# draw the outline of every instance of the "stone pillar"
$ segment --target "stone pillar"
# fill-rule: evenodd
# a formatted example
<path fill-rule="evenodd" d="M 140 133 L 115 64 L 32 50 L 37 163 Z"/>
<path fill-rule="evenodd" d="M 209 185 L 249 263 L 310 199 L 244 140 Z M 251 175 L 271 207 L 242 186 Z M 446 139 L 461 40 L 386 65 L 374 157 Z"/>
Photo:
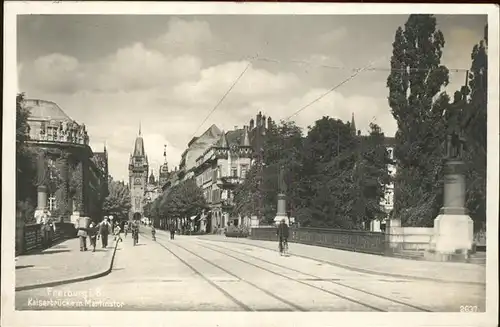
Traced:
<path fill-rule="evenodd" d="M 47 208 L 47 188 L 45 185 L 41 185 L 37 187 L 37 210 L 42 210 Z"/>
<path fill-rule="evenodd" d="M 468 259 L 471 250 L 473 246 L 473 221 L 468 215 L 465 206 L 465 189 L 464 163 L 459 160 L 448 160 L 445 165 L 444 198 L 444 204 L 438 216 L 434 221 L 434 236 L 431 248 L 432 255 L 426 255 L 438 261 L 462 261 Z"/>
<path fill-rule="evenodd" d="M 403 249 L 404 243 L 404 237 L 403 228 L 401 225 L 401 220 L 399 219 L 391 219 L 389 225 L 389 229 L 388 227 L 387 232 L 389 236 L 389 248 L 393 251 L 398 251 Z"/>
<path fill-rule="evenodd" d="M 58 168 L 61 174 L 62 182 L 59 188 L 57 195 L 58 199 L 57 199 L 60 210 L 61 217 L 60 222 L 66 221 L 69 217 L 70 213 L 71 201 L 69 198 L 69 173 L 68 158 L 68 154 L 64 153 L 60 158 L 59 166 Z"/>
<path fill-rule="evenodd" d="M 71 182 L 71 186 L 73 193 L 73 197 L 71 200 L 72 204 L 73 212 L 70 218 L 71 222 L 75 224 L 80 216 L 84 216 L 83 207 L 83 166 L 80 161 L 76 166 L 72 173 Z"/>
<path fill-rule="evenodd" d="M 280 193 L 279 195 L 278 193 L 277 210 L 277 214 L 274 220 L 276 224 L 280 222 L 284 219 L 287 224 L 289 225 L 288 216 L 287 218 L 286 209 L 286 195 L 282 193 Z"/>

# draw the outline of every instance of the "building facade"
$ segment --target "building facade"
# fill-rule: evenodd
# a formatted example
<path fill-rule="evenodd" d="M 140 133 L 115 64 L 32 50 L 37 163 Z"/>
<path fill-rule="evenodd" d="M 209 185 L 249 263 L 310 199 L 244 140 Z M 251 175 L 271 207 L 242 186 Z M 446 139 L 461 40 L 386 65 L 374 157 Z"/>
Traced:
<path fill-rule="evenodd" d="M 202 219 L 206 221 L 203 229 L 211 234 L 220 228 L 224 228 L 230 225 L 239 226 L 243 225 L 249 226 L 251 217 L 241 217 L 233 213 L 234 203 L 234 191 L 245 179 L 250 167 L 258 161 L 257 155 L 262 147 L 265 134 L 266 126 L 272 123 L 271 117 L 267 119 L 259 112 L 255 120 L 251 119 L 249 125 L 226 132 L 222 132 L 217 142 L 208 148 L 197 158 L 194 173 L 197 185 L 202 188 L 205 198 L 211 209 L 202 215 Z"/>
<path fill-rule="evenodd" d="M 131 204 L 130 219 L 141 219 L 144 215 L 144 208 L 146 196 L 146 190 L 148 182 L 148 168 L 149 170 L 148 158 L 145 152 L 144 145 L 144 141 L 141 135 L 141 130 L 139 127 L 139 134 L 136 138 L 133 153 L 130 155 L 128 171 L 129 169 L 129 185 L 131 200 Z"/>
<path fill-rule="evenodd" d="M 80 124 L 73 120 L 54 102 L 36 99 L 25 99 L 22 105 L 31 112 L 28 121 L 30 128 L 30 138 L 27 143 L 31 147 L 36 149 L 38 154 L 37 176 L 38 197 L 37 210 L 49 209 L 53 218 L 62 222 L 70 221 L 70 216 L 89 216 L 93 219 L 102 220 L 102 206 L 105 198 L 108 194 L 108 156 L 105 146 L 102 152 L 93 152 L 89 145 L 89 136 L 84 124 Z"/>
<path fill-rule="evenodd" d="M 161 194 L 161 188 L 159 182 L 155 177 L 153 172 L 152 170 L 147 184 L 145 193 L 144 202 L 145 205 L 151 203 L 157 199 Z"/>

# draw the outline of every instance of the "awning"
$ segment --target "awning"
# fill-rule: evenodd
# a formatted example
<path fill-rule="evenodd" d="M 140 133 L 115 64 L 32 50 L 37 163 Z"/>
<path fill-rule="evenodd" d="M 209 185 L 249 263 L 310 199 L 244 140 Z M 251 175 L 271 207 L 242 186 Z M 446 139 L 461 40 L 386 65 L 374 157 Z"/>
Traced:
<path fill-rule="evenodd" d="M 198 216 L 194 215 L 196 216 L 192 216 L 191 215 L 190 220 L 193 220 Z"/>

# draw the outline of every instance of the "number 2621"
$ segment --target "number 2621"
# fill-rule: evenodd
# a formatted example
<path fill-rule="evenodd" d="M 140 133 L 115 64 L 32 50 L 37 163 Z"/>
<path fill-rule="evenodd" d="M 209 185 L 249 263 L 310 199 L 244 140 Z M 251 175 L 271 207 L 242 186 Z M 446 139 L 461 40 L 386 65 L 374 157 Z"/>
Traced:
<path fill-rule="evenodd" d="M 460 312 L 464 312 L 468 313 L 472 312 L 476 312 L 478 311 L 478 307 L 477 306 L 463 305 L 465 306 L 460 306 Z"/>

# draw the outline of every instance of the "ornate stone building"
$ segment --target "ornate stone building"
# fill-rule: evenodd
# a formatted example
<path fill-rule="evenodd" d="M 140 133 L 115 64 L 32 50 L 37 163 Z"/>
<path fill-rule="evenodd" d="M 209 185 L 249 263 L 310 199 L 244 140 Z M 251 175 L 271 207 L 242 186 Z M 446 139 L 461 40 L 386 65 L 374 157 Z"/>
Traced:
<path fill-rule="evenodd" d="M 102 219 L 102 204 L 108 193 L 108 157 L 106 148 L 101 152 L 93 152 L 89 145 L 89 137 L 84 124 L 80 124 L 73 120 L 55 103 L 50 101 L 33 99 L 25 99 L 23 103 L 24 107 L 30 110 L 28 121 L 30 128 L 30 135 L 29 146 L 35 148 L 38 155 L 38 177 L 36 182 L 38 189 L 38 201 L 37 210 L 49 209 L 53 217 L 60 221 L 69 221 L 72 214 L 90 217 L 97 220 Z"/>
<path fill-rule="evenodd" d="M 141 219 L 144 214 L 145 197 L 148 180 L 148 171 L 149 167 L 148 162 L 148 158 L 144 149 L 144 141 L 141 135 L 141 130 L 139 127 L 139 135 L 136 137 L 133 154 L 130 155 L 129 166 L 129 184 L 131 199 L 131 204 L 130 219 Z"/>
<path fill-rule="evenodd" d="M 214 232 L 216 228 L 223 228 L 229 225 L 250 225 L 249 217 L 240 217 L 233 214 L 234 198 L 234 189 L 243 182 L 250 168 L 257 160 L 258 148 L 262 147 L 265 131 L 272 122 L 271 118 L 267 118 L 259 112 L 255 120 L 251 118 L 249 126 L 245 126 L 241 129 L 236 128 L 226 133 L 222 132 L 217 142 L 203 152 L 197 159 L 195 171 L 197 185 L 203 189 L 205 197 L 210 207 L 210 211 L 203 215 L 202 220 L 207 220 L 204 229 L 208 232 Z"/>

